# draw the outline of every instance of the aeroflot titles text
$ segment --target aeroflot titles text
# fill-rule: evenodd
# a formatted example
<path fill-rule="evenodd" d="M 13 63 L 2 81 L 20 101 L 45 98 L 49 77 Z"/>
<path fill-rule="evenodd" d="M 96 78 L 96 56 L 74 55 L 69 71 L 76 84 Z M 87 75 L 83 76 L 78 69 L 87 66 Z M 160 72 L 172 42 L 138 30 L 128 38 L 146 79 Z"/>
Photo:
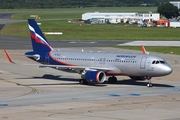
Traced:
<path fill-rule="evenodd" d="M 136 58 L 136 56 L 132 55 L 117 55 L 116 57 L 129 58 Z"/>

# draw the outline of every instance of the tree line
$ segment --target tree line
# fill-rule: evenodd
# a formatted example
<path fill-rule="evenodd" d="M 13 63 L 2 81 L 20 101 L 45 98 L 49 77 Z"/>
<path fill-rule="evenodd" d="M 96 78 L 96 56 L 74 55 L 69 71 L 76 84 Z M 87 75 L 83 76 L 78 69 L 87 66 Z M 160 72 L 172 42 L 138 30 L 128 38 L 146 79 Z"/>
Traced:
<path fill-rule="evenodd" d="M 158 6 L 163 3 L 168 2 L 170 1 L 168 0 L 0 0 L 0 9 L 10 9 L 27 8 L 63 8 L 67 8 L 84 7 L 121 7 L 138 6 Z M 175 0 L 170 0 L 173 1 L 177 1 Z"/>

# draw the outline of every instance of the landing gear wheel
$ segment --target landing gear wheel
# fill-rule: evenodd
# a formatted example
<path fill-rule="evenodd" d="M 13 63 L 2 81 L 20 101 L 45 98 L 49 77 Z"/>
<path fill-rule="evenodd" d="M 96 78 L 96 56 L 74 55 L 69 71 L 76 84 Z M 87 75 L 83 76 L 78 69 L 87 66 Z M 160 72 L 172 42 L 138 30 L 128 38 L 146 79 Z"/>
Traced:
<path fill-rule="evenodd" d="M 79 82 L 80 84 L 87 85 L 89 83 L 85 80 L 87 79 L 80 79 Z"/>
<path fill-rule="evenodd" d="M 117 82 L 117 78 L 113 76 L 114 77 L 109 77 L 108 80 L 109 83 L 112 84 L 116 83 Z"/>
<path fill-rule="evenodd" d="M 151 77 L 148 77 L 146 78 L 148 81 L 147 87 L 153 87 L 152 83 L 151 82 Z"/>
<path fill-rule="evenodd" d="M 153 87 L 152 83 L 148 83 L 147 86 L 148 87 Z"/>

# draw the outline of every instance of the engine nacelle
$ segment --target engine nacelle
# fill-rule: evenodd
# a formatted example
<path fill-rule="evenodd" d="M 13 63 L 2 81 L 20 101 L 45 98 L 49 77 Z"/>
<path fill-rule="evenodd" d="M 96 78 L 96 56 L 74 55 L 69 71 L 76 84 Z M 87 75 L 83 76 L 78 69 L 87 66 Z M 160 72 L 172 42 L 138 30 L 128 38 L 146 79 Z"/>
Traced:
<path fill-rule="evenodd" d="M 102 71 L 86 71 L 86 73 L 84 75 L 84 80 L 85 78 L 88 82 L 95 83 L 103 83 L 106 79 L 106 74 Z"/>

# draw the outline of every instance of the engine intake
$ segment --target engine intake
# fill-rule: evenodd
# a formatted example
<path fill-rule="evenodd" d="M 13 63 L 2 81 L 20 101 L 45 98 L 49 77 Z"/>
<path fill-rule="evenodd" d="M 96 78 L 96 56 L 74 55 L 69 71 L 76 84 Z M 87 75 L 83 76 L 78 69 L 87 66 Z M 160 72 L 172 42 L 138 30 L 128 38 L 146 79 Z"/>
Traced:
<path fill-rule="evenodd" d="M 87 71 L 84 76 L 84 77 L 88 82 L 95 83 L 99 83 L 97 84 L 103 83 L 106 79 L 106 74 L 102 71 Z"/>

